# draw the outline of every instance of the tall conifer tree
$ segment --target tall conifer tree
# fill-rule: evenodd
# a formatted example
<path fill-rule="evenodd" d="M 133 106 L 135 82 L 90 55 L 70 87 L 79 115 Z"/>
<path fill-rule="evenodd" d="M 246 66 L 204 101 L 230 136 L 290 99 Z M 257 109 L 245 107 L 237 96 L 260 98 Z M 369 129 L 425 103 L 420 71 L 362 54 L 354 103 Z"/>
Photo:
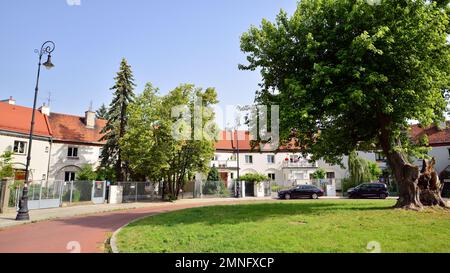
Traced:
<path fill-rule="evenodd" d="M 104 135 L 101 139 L 101 141 L 106 140 L 106 143 L 102 152 L 102 166 L 114 166 L 116 174 L 117 181 L 126 181 L 127 171 L 126 163 L 123 162 L 121 150 L 119 144 L 120 140 L 124 135 L 127 127 L 128 119 L 127 109 L 129 104 L 134 101 L 134 89 L 135 85 L 132 71 L 125 58 L 123 58 L 120 67 L 120 69 L 115 78 L 115 85 L 109 90 L 114 90 L 114 96 L 107 113 L 107 123 L 102 132 Z"/>

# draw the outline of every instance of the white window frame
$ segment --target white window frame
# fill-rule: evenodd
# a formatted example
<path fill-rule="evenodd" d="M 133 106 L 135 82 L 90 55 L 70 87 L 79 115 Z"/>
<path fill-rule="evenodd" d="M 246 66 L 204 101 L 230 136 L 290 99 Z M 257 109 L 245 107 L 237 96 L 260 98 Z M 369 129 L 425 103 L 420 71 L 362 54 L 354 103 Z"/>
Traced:
<path fill-rule="evenodd" d="M 253 164 L 253 155 L 245 155 L 245 163 L 248 164 Z"/>
<path fill-rule="evenodd" d="M 69 146 L 67 150 L 67 157 L 70 158 L 78 158 L 78 155 L 79 151 L 78 147 L 73 146 Z M 74 151 L 76 151 L 76 155 L 74 155 Z"/>
<path fill-rule="evenodd" d="M 65 171 L 64 176 L 65 174 L 64 179 L 65 182 L 75 181 L 75 176 L 76 176 L 75 172 L 71 171 Z M 69 175 L 69 180 L 66 179 L 67 175 L 68 173 Z"/>
<path fill-rule="evenodd" d="M 275 164 L 275 155 L 267 155 L 266 158 L 268 164 Z"/>
<path fill-rule="evenodd" d="M 16 140 L 14 142 L 13 150 L 14 154 L 21 155 L 25 155 L 27 152 L 27 147 L 28 143 L 26 141 L 22 141 Z M 21 150 L 19 145 L 21 144 L 24 146 L 22 147 L 23 151 L 19 151 Z M 16 147 L 17 147 L 17 151 L 16 152 Z M 20 144 L 18 145 L 16 146 L 16 144 Z"/>

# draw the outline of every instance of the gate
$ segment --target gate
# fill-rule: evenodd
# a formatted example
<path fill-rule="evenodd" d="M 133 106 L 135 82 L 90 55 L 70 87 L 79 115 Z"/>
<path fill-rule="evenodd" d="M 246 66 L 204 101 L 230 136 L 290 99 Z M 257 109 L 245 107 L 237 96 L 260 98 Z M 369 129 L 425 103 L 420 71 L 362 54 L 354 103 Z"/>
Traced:
<path fill-rule="evenodd" d="M 95 204 L 102 204 L 105 202 L 106 186 L 106 181 L 95 181 L 93 182 L 92 197 L 92 202 Z"/>
<path fill-rule="evenodd" d="M 122 188 L 122 199 L 123 203 L 142 202 L 148 202 L 158 200 L 160 199 L 159 188 L 159 183 L 151 182 L 118 182 L 118 186 Z"/>
<path fill-rule="evenodd" d="M 55 208 L 60 207 L 60 200 L 63 188 L 64 188 L 64 181 L 32 181 L 28 187 L 28 209 L 32 210 L 39 209 Z M 15 197 L 16 206 L 18 209 L 18 204 L 22 194 L 23 187 L 19 187 L 16 191 L 16 199 Z"/>

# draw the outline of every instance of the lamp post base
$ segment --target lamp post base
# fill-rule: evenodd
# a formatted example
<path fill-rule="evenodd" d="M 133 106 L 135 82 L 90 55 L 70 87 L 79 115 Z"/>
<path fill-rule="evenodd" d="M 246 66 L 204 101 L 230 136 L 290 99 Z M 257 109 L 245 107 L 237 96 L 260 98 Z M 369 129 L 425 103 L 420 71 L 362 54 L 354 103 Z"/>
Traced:
<path fill-rule="evenodd" d="M 16 221 L 26 221 L 30 220 L 29 213 L 27 212 L 18 212 L 17 216 L 16 217 Z"/>
<path fill-rule="evenodd" d="M 23 190 L 22 196 L 20 201 L 19 204 L 19 209 L 18 213 L 16 217 L 16 221 L 26 221 L 30 220 L 28 206 L 28 188 L 26 185 Z"/>

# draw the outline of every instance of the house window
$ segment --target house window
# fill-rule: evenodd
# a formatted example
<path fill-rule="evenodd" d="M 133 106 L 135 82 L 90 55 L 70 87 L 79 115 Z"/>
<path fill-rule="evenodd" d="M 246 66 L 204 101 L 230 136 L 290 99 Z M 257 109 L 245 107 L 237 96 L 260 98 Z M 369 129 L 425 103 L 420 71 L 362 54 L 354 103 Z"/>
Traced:
<path fill-rule="evenodd" d="M 47 145 L 45 148 L 45 153 L 49 153 L 49 147 Z"/>
<path fill-rule="evenodd" d="M 375 154 L 375 160 L 378 161 L 385 161 L 386 159 L 384 155 L 382 154 L 384 153 L 378 152 L 376 153 Z"/>
<path fill-rule="evenodd" d="M 14 143 L 14 147 L 13 149 L 14 153 L 19 154 L 25 154 L 26 152 L 26 150 L 27 142 L 21 141 L 15 141 Z"/>
<path fill-rule="evenodd" d="M 267 155 L 267 163 L 272 164 L 276 163 L 275 162 L 275 156 L 273 155 Z"/>
<path fill-rule="evenodd" d="M 69 171 L 65 172 L 65 181 L 75 181 L 75 172 L 72 172 Z"/>
<path fill-rule="evenodd" d="M 230 157 L 230 161 L 236 161 L 237 159 L 236 155 L 231 155 Z"/>
<path fill-rule="evenodd" d="M 230 178 L 233 179 L 234 179 L 234 173 L 230 173 Z"/>
<path fill-rule="evenodd" d="M 68 152 L 67 156 L 69 157 L 73 157 L 74 158 L 78 157 L 78 148 L 76 147 L 68 147 Z"/>
<path fill-rule="evenodd" d="M 448 149 L 449 159 L 450 157 L 450 148 L 448 148 Z"/>
<path fill-rule="evenodd" d="M 327 172 L 326 177 L 328 179 L 335 179 L 335 173 L 333 172 Z"/>
<path fill-rule="evenodd" d="M 254 163 L 253 162 L 253 156 L 251 155 L 245 155 L 245 163 L 250 164 Z"/>
<path fill-rule="evenodd" d="M 218 155 L 214 155 L 212 159 L 214 161 L 218 161 Z"/>
<path fill-rule="evenodd" d="M 274 180 L 275 180 L 275 173 L 268 173 L 268 175 L 269 179 Z"/>

